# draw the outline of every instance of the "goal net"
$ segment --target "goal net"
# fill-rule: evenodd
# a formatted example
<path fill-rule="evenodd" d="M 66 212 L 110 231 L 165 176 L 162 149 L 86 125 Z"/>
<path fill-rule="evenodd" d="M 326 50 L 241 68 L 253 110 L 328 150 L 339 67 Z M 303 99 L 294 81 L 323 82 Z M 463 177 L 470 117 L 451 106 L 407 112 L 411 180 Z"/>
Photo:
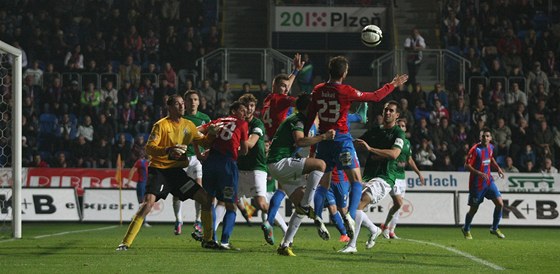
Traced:
<path fill-rule="evenodd" d="M 1 41 L 0 42 L 0 239 L 11 238 L 22 238 L 21 203 L 22 169 L 21 159 L 22 161 L 22 124 L 21 120 L 22 110 L 22 54 L 20 50 Z"/>

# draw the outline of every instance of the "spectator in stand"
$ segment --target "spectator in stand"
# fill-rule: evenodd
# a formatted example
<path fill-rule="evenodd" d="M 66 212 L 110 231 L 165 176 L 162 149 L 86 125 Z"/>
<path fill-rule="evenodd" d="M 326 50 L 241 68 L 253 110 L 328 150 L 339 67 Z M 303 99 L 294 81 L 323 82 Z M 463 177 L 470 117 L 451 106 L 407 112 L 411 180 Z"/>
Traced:
<path fill-rule="evenodd" d="M 507 77 L 507 72 L 500 60 L 501 59 L 495 58 L 490 61 L 490 66 L 488 70 L 488 77 Z"/>
<path fill-rule="evenodd" d="M 490 92 L 490 99 L 489 110 L 493 112 L 494 116 L 497 116 L 501 114 L 505 114 L 505 102 L 506 104 L 505 98 L 506 96 L 505 91 L 503 88 L 503 84 L 500 80 L 494 82 L 494 87 Z"/>
<path fill-rule="evenodd" d="M 470 63 L 471 64 L 467 64 L 467 76 L 482 76 L 487 74 L 487 69 L 479 53 L 478 52 L 474 47 L 470 47 L 467 52 L 466 56 L 464 56 Z"/>
<path fill-rule="evenodd" d="M 487 108 L 484 103 L 483 99 L 479 98 L 480 99 L 476 99 L 476 103 L 474 108 L 472 111 L 472 117 L 471 122 L 476 123 L 472 125 L 475 126 L 478 121 L 483 121 L 486 123 L 489 121 L 491 121 L 493 117 L 491 113 L 488 112 Z M 478 134 L 478 132 L 476 138 L 474 142 L 479 139 Z"/>
<path fill-rule="evenodd" d="M 93 152 L 92 148 L 91 143 L 87 141 L 85 137 L 80 134 L 73 143 L 72 150 L 72 154 L 73 162 L 76 168 L 89 168 L 93 167 Z"/>
<path fill-rule="evenodd" d="M 58 142 L 56 147 L 60 150 L 66 150 L 66 151 L 70 150 L 70 145 L 77 136 L 78 132 L 76 121 L 71 119 L 69 114 L 64 114 L 60 120 L 57 125 L 57 131 L 55 135 L 57 137 L 56 141 Z"/>
<path fill-rule="evenodd" d="M 407 52 L 407 64 L 409 79 L 406 84 L 406 89 L 408 89 L 408 84 L 417 85 L 416 76 L 423 58 L 423 54 L 422 50 L 426 48 L 426 44 L 424 39 L 417 28 L 414 28 L 411 32 L 411 36 L 407 37 L 404 43 L 404 47 Z"/>
<path fill-rule="evenodd" d="M 123 49 L 125 54 L 130 55 L 136 60 L 142 60 L 141 58 L 141 54 L 143 47 L 143 45 L 142 36 L 139 34 L 135 25 L 131 25 L 129 28 L 129 31 L 125 36 L 123 40 Z"/>
<path fill-rule="evenodd" d="M 533 143 L 535 144 L 537 155 L 542 159 L 548 149 L 549 154 L 555 155 L 555 138 L 554 133 L 551 128 L 549 128 L 547 120 L 543 119 L 538 124 L 537 130 L 533 134 Z"/>
<path fill-rule="evenodd" d="M 456 102 L 456 106 L 451 109 L 453 109 L 451 113 L 451 120 L 452 124 L 457 125 L 461 124 L 469 126 L 471 125 L 471 113 L 469 108 L 465 101 L 464 97 L 460 97 L 454 102 Z"/>
<path fill-rule="evenodd" d="M 513 158 L 511 156 L 507 156 L 505 160 L 505 166 L 502 168 L 505 173 L 518 173 L 520 172 L 518 168 L 514 166 Z"/>
<path fill-rule="evenodd" d="M 426 93 L 423 89 L 420 83 L 415 84 L 417 85 L 413 85 L 413 87 L 412 91 L 408 91 L 407 89 L 405 97 L 405 99 L 406 97 L 409 103 L 409 109 L 410 111 L 414 111 L 415 107 L 419 105 L 421 100 L 425 102 L 427 98 L 427 94 Z"/>
<path fill-rule="evenodd" d="M 33 122 L 33 116 L 28 116 L 30 117 L 29 119 L 26 115 L 22 115 L 21 119 L 22 125 L 22 136 L 26 136 L 28 146 L 32 148 L 36 148 L 37 143 L 37 139 L 38 131 L 37 133 L 38 126 L 37 124 Z"/>
<path fill-rule="evenodd" d="M 228 81 L 224 81 L 220 90 L 217 94 L 217 102 L 222 99 L 223 99 L 227 102 L 226 103 L 228 106 L 235 101 L 236 95 L 236 93 L 231 89 L 231 85 Z M 218 106 L 214 104 L 215 108 L 218 108 Z"/>
<path fill-rule="evenodd" d="M 149 29 L 147 32 L 147 36 L 146 37 L 143 41 L 144 42 L 143 47 L 143 51 L 142 49 L 143 56 L 142 60 L 146 63 L 155 63 L 159 62 L 159 49 L 160 45 L 159 41 L 159 37 L 153 29 Z"/>
<path fill-rule="evenodd" d="M 68 105 L 68 112 L 70 113 L 74 113 L 78 114 L 81 113 L 81 101 L 82 91 L 80 88 L 78 81 L 74 80 L 71 83 L 66 89 L 63 93 L 62 99 L 61 101 Z"/>
<path fill-rule="evenodd" d="M 82 94 L 80 102 L 81 102 L 81 115 L 97 116 L 102 99 L 101 92 L 95 88 L 94 83 L 88 83 L 86 88 Z"/>
<path fill-rule="evenodd" d="M 144 77 L 141 85 L 138 89 L 138 95 L 139 103 L 144 103 L 142 104 L 149 106 L 147 107 L 152 107 L 154 102 L 154 98 L 155 88 L 151 81 L 150 77 Z"/>
<path fill-rule="evenodd" d="M 136 121 L 135 126 L 134 124 L 135 133 L 140 134 L 148 134 L 151 129 L 153 113 L 152 109 L 147 105 L 141 102 L 137 106 L 135 115 Z"/>
<path fill-rule="evenodd" d="M 536 161 L 536 154 L 533 150 L 533 146 L 529 144 L 527 144 L 517 157 L 518 161 L 517 165 L 518 165 L 522 172 L 532 172 Z M 530 164 L 527 163 L 530 162 Z"/>
<path fill-rule="evenodd" d="M 461 123 L 456 125 L 456 129 L 453 135 L 453 143 L 456 147 L 460 147 L 464 144 L 465 144 L 469 145 L 468 141 L 468 137 L 467 128 L 464 124 Z M 457 162 L 454 162 L 455 165 L 457 165 Z"/>
<path fill-rule="evenodd" d="M 540 61 L 540 60 L 534 51 L 534 47 L 526 47 L 522 54 L 523 70 L 525 75 L 527 75 L 534 66 L 535 63 Z"/>
<path fill-rule="evenodd" d="M 509 54 L 522 52 L 522 44 L 519 38 L 515 35 L 514 30 L 513 28 L 508 28 L 505 33 L 498 41 L 497 45 L 498 53 L 503 56 L 505 55 L 509 55 Z"/>
<path fill-rule="evenodd" d="M 215 117 L 214 108 L 214 107 L 208 104 L 208 102 L 204 96 L 201 96 L 200 99 L 199 111 L 206 114 L 210 117 Z"/>
<path fill-rule="evenodd" d="M 223 117 L 227 117 L 229 114 L 229 106 L 226 100 L 224 99 L 219 99 L 214 115 L 213 119 L 215 119 Z"/>
<path fill-rule="evenodd" d="M 128 55 L 125 60 L 123 64 L 120 65 L 119 70 L 119 74 L 121 81 L 125 82 L 129 81 L 133 87 L 138 87 L 140 83 L 141 71 L 141 67 L 134 63 L 134 59 L 132 55 Z"/>
<path fill-rule="evenodd" d="M 216 90 L 212 87 L 209 79 L 205 79 L 204 81 L 203 79 L 200 89 L 200 94 L 204 97 L 205 97 L 209 105 L 213 106 L 217 106 L 216 105 L 218 99 L 217 95 Z"/>
<path fill-rule="evenodd" d="M 439 99 L 435 99 L 434 101 L 434 105 L 431 112 L 430 113 L 430 125 L 433 127 L 439 127 L 441 119 L 449 119 L 449 112 L 446 107 L 442 105 L 440 100 Z"/>
<path fill-rule="evenodd" d="M 529 83 L 530 91 L 529 95 L 533 95 L 532 94 L 537 92 L 538 88 L 539 85 L 543 85 L 545 95 L 548 95 L 549 91 L 549 85 L 550 85 L 547 74 L 542 70 L 541 69 L 541 63 L 537 61 L 533 64 L 533 69 L 528 73 L 527 80 Z"/>
<path fill-rule="evenodd" d="M 99 139 L 99 142 L 97 146 L 95 146 L 94 154 L 93 158 L 94 162 L 94 167 L 97 168 L 112 168 L 113 166 L 112 161 L 113 157 L 112 152 L 112 148 L 107 139 L 103 137 Z"/>
<path fill-rule="evenodd" d="M 121 155 L 121 159 L 123 163 L 127 163 L 130 162 L 130 158 L 132 146 L 131 142 L 126 139 L 126 135 L 123 133 L 119 133 L 116 141 L 113 147 L 113 154 L 114 158 L 112 162 L 115 163 L 116 159 L 119 154 Z"/>
<path fill-rule="evenodd" d="M 146 157 L 147 157 L 145 149 L 146 144 L 144 136 L 144 134 L 137 134 L 134 140 L 134 144 L 132 145 L 130 157 L 128 162 L 129 166 L 132 166 L 136 160 Z"/>
<path fill-rule="evenodd" d="M 84 57 L 82 53 L 81 52 L 81 46 L 78 44 L 73 47 L 72 51 L 68 51 L 64 59 L 64 65 L 67 71 L 83 70 L 84 68 Z"/>
<path fill-rule="evenodd" d="M 518 123 L 520 119 L 525 119 L 527 122 L 529 119 L 529 114 L 526 109 L 526 105 L 521 102 L 517 102 L 519 103 L 516 103 L 516 108 L 510 112 L 509 117 L 509 122 L 510 128 L 512 128 L 517 127 L 519 123 Z"/>
<path fill-rule="evenodd" d="M 471 146 L 467 143 L 462 143 L 460 149 L 459 149 L 453 154 L 452 159 L 453 165 L 457 167 L 457 171 L 465 171 L 467 170 L 463 167 L 469 150 Z"/>
<path fill-rule="evenodd" d="M 57 168 L 68 168 L 75 167 L 68 162 L 68 161 L 66 152 L 62 151 L 57 151 L 59 152 L 55 153 L 54 157 L 50 166 L 50 167 Z"/>
<path fill-rule="evenodd" d="M 97 63 L 102 64 L 106 63 L 106 43 L 105 39 L 104 34 L 102 31 L 98 30 L 95 34 L 95 37 L 91 39 L 88 43 L 88 45 L 91 49 L 91 56 L 90 56 L 94 61 L 95 59 Z"/>
<path fill-rule="evenodd" d="M 94 126 L 92 125 L 92 121 L 91 116 L 87 115 L 86 114 L 83 118 L 83 122 L 78 127 L 77 135 L 80 136 L 84 137 L 86 141 L 90 143 L 93 142 L 94 134 Z"/>
<path fill-rule="evenodd" d="M 411 143 L 417 145 L 419 145 L 422 141 L 424 139 L 428 140 L 432 140 L 432 135 L 431 131 L 428 127 L 428 123 L 426 119 L 422 118 L 417 121 L 417 127 L 411 132 L 412 136 Z"/>
<path fill-rule="evenodd" d="M 23 135 L 22 137 L 22 141 L 21 145 L 22 147 L 21 156 L 22 158 L 21 163 L 23 167 L 28 167 L 33 161 L 33 157 L 34 149 L 30 146 L 28 145 L 27 141 L 27 137 Z"/>
<path fill-rule="evenodd" d="M 459 98 L 463 98 L 464 102 L 467 106 L 470 106 L 470 100 L 469 93 L 466 89 L 464 83 L 460 82 L 456 84 L 456 86 L 449 92 L 448 96 L 448 100 L 449 104 L 447 107 L 450 111 L 456 106 L 456 102 L 457 102 Z"/>
<path fill-rule="evenodd" d="M 136 116 L 135 110 L 134 110 L 129 102 L 125 101 L 125 102 L 122 107 L 123 108 L 118 109 L 117 118 L 117 131 L 120 132 L 126 132 L 132 134 L 134 133 L 134 127 L 136 123 Z"/>
<path fill-rule="evenodd" d="M 93 59 L 90 59 L 87 63 L 85 68 L 83 71 L 83 72 L 88 73 L 100 73 L 101 71 L 101 69 L 97 66 L 97 62 Z"/>
<path fill-rule="evenodd" d="M 547 77 L 552 78 L 557 74 L 560 69 L 560 66 L 556 58 L 555 53 L 553 50 L 549 50 L 546 55 L 546 56 L 542 62 L 543 66 L 543 71 L 547 72 Z"/>
<path fill-rule="evenodd" d="M 427 122 L 430 118 L 430 110 L 426 107 L 426 103 L 424 100 L 420 100 L 414 110 L 414 118 L 417 124 L 421 119 L 425 119 Z"/>
<path fill-rule="evenodd" d="M 39 95 L 40 94 L 35 94 L 41 89 L 38 87 L 29 86 L 30 82 L 30 79 L 26 79 L 26 85 L 21 89 L 28 94 L 25 94 L 31 96 L 36 100 L 36 105 L 40 107 L 39 111 L 47 113 L 51 113 L 54 107 L 55 102 L 61 102 L 64 95 L 61 79 L 57 77 L 53 79 L 52 85 Z"/>
<path fill-rule="evenodd" d="M 164 66 L 163 73 L 165 76 L 165 78 L 168 82 L 169 87 L 176 89 L 177 87 L 177 81 L 178 81 L 176 73 L 173 68 L 171 64 L 172 63 L 166 62 Z"/>
<path fill-rule="evenodd" d="M 512 143 L 512 133 L 510 128 L 505 124 L 505 118 L 499 117 L 495 128 L 493 128 L 492 132 L 494 147 L 494 154 L 497 158 L 497 156 L 504 156 L 509 155 L 509 150 Z"/>
<path fill-rule="evenodd" d="M 113 139 L 115 135 L 115 133 L 114 128 L 112 124 L 107 118 L 107 114 L 103 112 L 100 112 L 97 116 L 97 122 L 95 126 L 94 136 L 94 140 L 101 141 L 99 140 L 104 139 L 108 141 Z"/>
<path fill-rule="evenodd" d="M 439 100 L 442 105 L 446 108 L 450 107 L 449 106 L 448 101 L 448 95 L 446 91 L 444 89 L 441 83 L 436 83 L 434 86 L 434 90 L 429 93 L 427 97 L 427 105 L 429 109 L 433 109 L 435 104 L 435 99 Z"/>
<path fill-rule="evenodd" d="M 43 71 L 40 67 L 40 63 L 39 60 L 35 60 L 32 62 L 32 66 L 26 69 L 22 77 L 22 78 L 26 79 L 29 75 L 31 77 L 31 81 L 32 85 L 38 86 L 42 86 L 43 82 L 42 84 Z"/>
<path fill-rule="evenodd" d="M 517 104 L 520 103 L 524 105 L 525 106 L 527 106 L 527 97 L 524 91 L 522 91 L 519 87 L 519 83 L 515 82 L 512 82 L 510 92 L 505 96 L 506 104 L 507 108 L 511 111 L 513 111 L 517 108 Z"/>
<path fill-rule="evenodd" d="M 436 156 L 433 151 L 429 142 L 427 139 L 422 139 L 421 144 L 420 142 L 420 147 L 418 147 L 414 157 L 419 169 L 422 170 L 433 170 L 434 161 L 435 161 L 437 157 Z"/>
<path fill-rule="evenodd" d="M 114 88 L 113 83 L 114 82 L 110 80 L 106 82 L 104 86 L 101 90 L 101 97 L 103 102 L 109 97 L 112 99 L 113 103 L 117 104 L 118 102 L 118 90 Z"/>
<path fill-rule="evenodd" d="M 43 159 L 39 153 L 35 153 L 33 156 L 33 161 L 30 165 L 30 167 L 49 167 L 49 164 L 43 160 Z"/>
<path fill-rule="evenodd" d="M 443 143 L 446 143 L 446 145 L 451 151 L 455 151 L 457 147 L 453 143 L 454 130 L 452 126 L 449 122 L 449 118 L 444 117 L 440 119 L 439 126 L 433 128 L 432 131 L 433 141 L 432 139 L 433 144 L 437 151 L 441 151 Z M 443 158 L 440 159 L 443 160 Z"/>
<path fill-rule="evenodd" d="M 45 93 L 41 87 L 37 85 L 33 84 L 33 75 L 29 74 L 23 78 L 24 82 L 22 88 L 22 97 L 26 98 L 26 97 L 30 99 L 34 109 L 41 111 L 43 107 L 44 102 L 49 102 L 48 94 L 43 94 Z"/>
<path fill-rule="evenodd" d="M 132 84 L 130 81 L 126 80 L 124 81 L 124 85 L 118 92 L 118 101 L 119 103 L 117 105 L 119 109 L 122 108 L 125 103 L 128 103 L 130 106 L 135 107 L 138 101 L 138 94 L 136 89 Z"/>
<path fill-rule="evenodd" d="M 180 68 L 178 72 L 179 82 L 180 85 L 186 83 L 187 79 L 189 79 L 189 75 L 197 74 L 196 65 L 196 60 L 199 56 L 197 50 L 193 46 L 192 41 L 186 41 L 181 44 L 183 49 L 180 57 L 177 61 L 177 67 Z M 182 90 L 191 90 L 186 88 Z"/>
<path fill-rule="evenodd" d="M 535 166 L 535 162 L 531 160 L 527 160 L 525 164 L 526 167 L 525 168 L 522 172 L 533 173 L 538 171 Z"/>
<path fill-rule="evenodd" d="M 415 123 L 414 114 L 409 110 L 409 106 L 408 101 L 406 98 L 402 98 L 401 100 L 400 98 L 401 109 L 399 117 L 399 119 L 406 119 L 405 121 L 408 127 L 413 128 L 414 128 Z"/>
<path fill-rule="evenodd" d="M 558 174 L 558 170 L 557 168 L 553 166 L 553 162 L 551 158 L 548 157 L 544 159 L 544 164 L 542 168 L 541 169 L 541 173 L 546 174 Z"/>
<path fill-rule="evenodd" d="M 107 120 L 107 121 L 112 127 L 114 129 L 116 128 L 117 112 L 117 106 L 115 105 L 110 97 L 106 98 L 100 110 L 100 114 L 104 114 Z M 110 139 L 114 136 L 108 136 L 110 137 L 106 139 L 108 140 L 112 140 Z"/>
<path fill-rule="evenodd" d="M 513 48 L 511 53 L 507 53 L 507 54 L 501 56 L 502 62 L 507 74 L 507 75 L 511 75 L 514 68 L 519 67 L 523 65 L 522 59 L 520 54 L 516 48 Z"/>

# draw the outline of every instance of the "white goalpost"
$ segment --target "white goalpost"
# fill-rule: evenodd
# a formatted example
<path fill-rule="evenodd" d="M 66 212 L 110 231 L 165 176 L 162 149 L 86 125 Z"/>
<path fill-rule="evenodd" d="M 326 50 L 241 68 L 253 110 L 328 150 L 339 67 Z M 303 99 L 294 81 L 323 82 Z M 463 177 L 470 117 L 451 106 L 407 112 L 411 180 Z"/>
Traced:
<path fill-rule="evenodd" d="M 9 87 L 1 97 L 10 96 L 9 101 L 2 103 L 7 103 L 6 115 L 10 118 L 11 130 L 3 130 L 1 137 L 12 141 L 5 144 L 12 147 L 2 147 L 2 153 L 4 154 L 8 151 L 11 152 L 11 161 L 7 160 L 6 163 L 0 163 L 0 168 L 11 170 L 11 175 L 8 171 L 7 182 L 0 182 L 1 190 L 5 188 L 11 190 L 0 196 L 4 198 L 0 203 L 0 211 L 11 213 L 11 231 L 12 237 L 18 239 L 22 238 L 21 192 L 22 186 L 22 51 L 2 41 L 0 41 L 0 70 L 1 84 L 3 88 Z M 4 79 L 11 77 L 11 82 Z M 11 199 L 11 205 L 7 204 Z M 5 97 L 1 99 L 5 102 Z M 6 114 L 2 113 L 3 118 Z M 4 135 L 9 132 L 8 136 Z"/>

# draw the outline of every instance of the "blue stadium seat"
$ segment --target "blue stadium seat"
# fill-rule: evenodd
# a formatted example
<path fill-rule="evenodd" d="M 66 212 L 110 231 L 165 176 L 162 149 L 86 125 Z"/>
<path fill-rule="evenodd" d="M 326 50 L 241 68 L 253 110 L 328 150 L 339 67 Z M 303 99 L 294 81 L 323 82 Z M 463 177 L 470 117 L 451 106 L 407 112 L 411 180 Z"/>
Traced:
<path fill-rule="evenodd" d="M 130 143 L 131 144 L 135 143 L 134 142 L 134 136 L 133 138 L 132 134 L 124 132 L 120 132 L 115 135 L 114 143 L 117 143 L 119 139 L 120 134 L 124 134 L 125 136 L 126 141 Z"/>

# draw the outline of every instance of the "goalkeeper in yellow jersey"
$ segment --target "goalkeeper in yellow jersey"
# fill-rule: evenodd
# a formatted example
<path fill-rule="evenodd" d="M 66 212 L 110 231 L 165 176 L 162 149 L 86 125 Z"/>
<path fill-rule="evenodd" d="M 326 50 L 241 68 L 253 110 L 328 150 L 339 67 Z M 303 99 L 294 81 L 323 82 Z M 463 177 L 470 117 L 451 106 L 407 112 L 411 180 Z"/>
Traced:
<path fill-rule="evenodd" d="M 190 143 L 200 144 L 208 148 L 213 140 L 218 129 L 219 125 L 213 125 L 208 128 L 208 135 L 201 134 L 192 122 L 184 118 L 185 106 L 183 98 L 179 95 L 171 95 L 167 101 L 168 115 L 155 123 L 146 146 L 146 151 L 150 158 L 150 163 L 148 169 L 148 180 L 144 200 L 129 226 L 125 236 L 116 251 L 124 251 L 130 247 L 141 227 L 145 216 L 151 211 L 152 207 L 157 200 L 166 198 L 169 193 L 182 200 L 193 199 L 202 205 L 202 212 L 201 216 L 203 228 L 203 234 L 202 248 L 217 248 L 218 246 L 212 239 L 212 215 L 211 210 L 212 202 L 211 198 L 193 178 L 188 177 L 184 168 L 188 166 L 188 162 L 186 158 L 186 148 Z"/>

